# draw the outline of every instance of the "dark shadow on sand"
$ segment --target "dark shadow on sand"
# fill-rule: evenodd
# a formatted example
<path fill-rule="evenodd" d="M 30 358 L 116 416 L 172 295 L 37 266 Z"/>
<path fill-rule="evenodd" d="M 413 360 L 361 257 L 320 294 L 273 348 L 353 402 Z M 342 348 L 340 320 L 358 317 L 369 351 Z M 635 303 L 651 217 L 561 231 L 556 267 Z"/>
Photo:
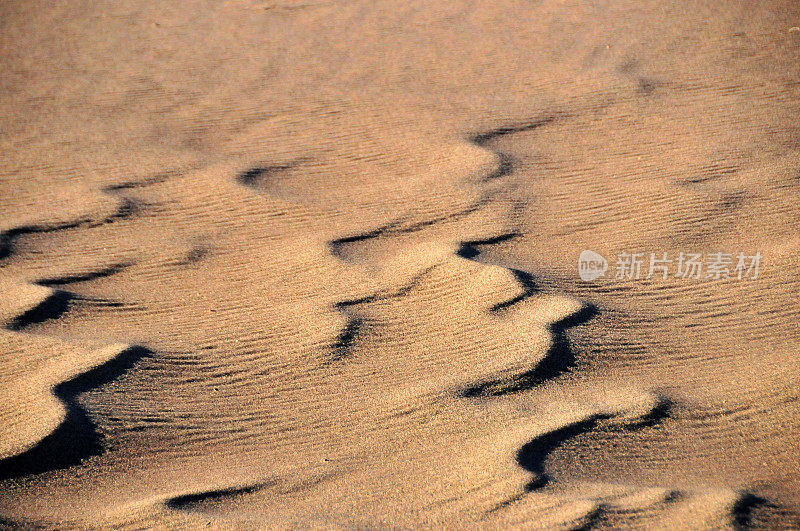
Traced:
<path fill-rule="evenodd" d="M 54 387 L 53 394 L 62 401 L 66 409 L 66 417 L 57 428 L 33 447 L 21 454 L 0 461 L 0 480 L 14 478 L 68 468 L 77 465 L 85 459 L 103 453 L 102 437 L 84 408 L 79 404 L 77 397 L 90 390 L 104 385 L 116 379 L 130 369 L 141 359 L 152 355 L 152 351 L 138 346 L 126 349 L 113 359 Z"/>
<path fill-rule="evenodd" d="M 567 329 L 584 323 L 598 313 L 594 305 L 587 305 L 574 314 L 550 326 L 553 342 L 545 357 L 531 370 L 512 378 L 490 380 L 476 384 L 462 391 L 461 396 L 470 398 L 499 396 L 531 389 L 548 380 L 554 379 L 575 365 L 575 357 L 566 334 Z"/>

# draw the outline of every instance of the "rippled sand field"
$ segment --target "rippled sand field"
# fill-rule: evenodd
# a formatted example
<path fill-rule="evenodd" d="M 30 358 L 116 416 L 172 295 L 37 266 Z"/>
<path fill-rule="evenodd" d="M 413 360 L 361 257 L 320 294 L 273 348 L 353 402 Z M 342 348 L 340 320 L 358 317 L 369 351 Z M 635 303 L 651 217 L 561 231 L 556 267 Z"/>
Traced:
<path fill-rule="evenodd" d="M 450 2 L 236 0 L 221 2 L 0 2 L 0 527 L 70 528 L 640 528 L 800 527 L 800 217 L 800 4 L 789 1 Z M 582 281 L 577 258 L 591 249 L 609 261 L 605 276 Z M 697 253 L 705 262 L 700 278 L 683 278 L 678 257 Z M 629 253 L 643 257 L 640 278 L 619 266 Z M 760 257 L 758 272 L 735 270 L 739 254 Z M 723 274 L 714 274 L 709 262 L 716 252 L 732 257 Z M 651 259 L 665 255 L 674 261 L 652 276 Z"/>

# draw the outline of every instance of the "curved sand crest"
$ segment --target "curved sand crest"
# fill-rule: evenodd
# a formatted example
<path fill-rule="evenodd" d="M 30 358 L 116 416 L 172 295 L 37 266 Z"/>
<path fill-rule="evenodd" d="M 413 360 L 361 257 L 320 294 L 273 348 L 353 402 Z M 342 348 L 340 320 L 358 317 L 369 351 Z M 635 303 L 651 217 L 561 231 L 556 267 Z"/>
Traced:
<path fill-rule="evenodd" d="M 56 434 L 84 429 L 80 424 L 84 415 L 75 399 L 84 388 L 82 382 L 95 380 L 95 374 L 84 376 L 91 372 L 101 372 L 115 362 L 124 366 L 130 364 L 129 357 L 136 354 L 135 349 L 126 344 L 114 344 L 99 348 L 91 349 L 47 338 L 15 338 L 13 333 L 4 332 L 5 357 L 25 357 L 27 364 L 14 370 L 7 362 L 3 364 L 5 370 L 3 386 L 12 393 L 3 405 L 2 465 L 0 475 L 6 477 L 10 474 L 28 473 L 41 467 L 48 467 L 43 461 L 50 459 L 63 459 L 64 455 L 45 456 L 34 447 L 48 437 L 54 438 L 53 446 L 47 452 L 69 454 L 75 451 L 79 456 L 83 450 L 68 448 L 78 441 L 66 438 L 65 448 L 59 448 L 55 439 L 69 436 Z M 21 465 L 21 460 L 10 459 L 24 452 L 36 453 L 35 457 L 27 456 L 23 460 L 31 463 L 31 468 Z"/>
<path fill-rule="evenodd" d="M 73 293 L 48 286 L 65 285 L 111 274 L 121 266 L 84 272 L 74 276 L 55 277 L 31 283 L 7 274 L 15 272 L 14 268 L 6 268 L 0 278 L 0 288 L 4 295 L 0 308 L 0 323 L 3 327 L 4 356 L 0 375 L 9 394 L 3 402 L 3 437 L 0 443 L 0 475 L 4 478 L 11 476 L 73 465 L 99 448 L 93 428 L 75 397 L 101 378 L 100 374 L 113 366 L 126 366 L 142 354 L 140 348 L 121 343 L 105 344 L 99 341 L 78 345 L 46 337 L 15 332 L 41 322 L 58 318 L 77 297 Z M 113 191 L 99 191 L 87 187 L 77 200 L 57 205 L 49 213 L 52 218 L 45 220 L 34 218 L 32 211 L 20 212 L 2 220 L 6 226 L 0 235 L 0 259 L 16 253 L 15 241 L 22 237 L 101 226 L 131 216 L 137 207 L 135 201 L 125 197 L 112 197 Z"/>
<path fill-rule="evenodd" d="M 49 337 L 20 332 L 32 324 L 59 317 L 70 303 L 71 293 L 3 277 L 0 284 L 6 297 L 0 312 L 0 321 L 4 326 L 3 335 L 2 384 L 8 392 L 0 414 L 3 436 L 0 440 L 0 477 L 4 478 L 68 467 L 101 450 L 94 428 L 76 397 L 91 387 L 102 385 L 104 380 L 109 381 L 129 367 L 145 353 L 144 349 L 121 343 L 92 346 L 88 344 L 79 345 Z"/>

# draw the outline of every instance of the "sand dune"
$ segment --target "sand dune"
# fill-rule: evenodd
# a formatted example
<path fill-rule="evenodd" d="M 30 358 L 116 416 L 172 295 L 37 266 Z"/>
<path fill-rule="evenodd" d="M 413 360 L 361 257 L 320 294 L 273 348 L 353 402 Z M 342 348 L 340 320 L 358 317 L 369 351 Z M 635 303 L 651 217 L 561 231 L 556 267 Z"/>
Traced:
<path fill-rule="evenodd" d="M 0 106 L 0 367 L 0 526 L 30 528 L 475 528 L 800 528 L 798 345 L 798 145 L 800 10 L 793 2 L 443 2 L 236 2 L 4 3 L 0 8 Z M 702 277 L 647 275 L 649 255 L 760 253 L 758 276 Z M 607 275 L 582 281 L 576 264 L 583 249 L 608 257 Z M 643 276 L 615 276 L 615 256 L 641 252 Z"/>

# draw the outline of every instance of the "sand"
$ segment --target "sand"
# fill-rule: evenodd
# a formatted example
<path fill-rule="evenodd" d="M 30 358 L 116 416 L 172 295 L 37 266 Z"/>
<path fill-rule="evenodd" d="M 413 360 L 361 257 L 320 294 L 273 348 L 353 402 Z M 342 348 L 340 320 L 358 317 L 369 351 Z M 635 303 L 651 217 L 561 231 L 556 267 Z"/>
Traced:
<path fill-rule="evenodd" d="M 798 278 L 800 171 L 800 4 L 788 1 L 405 2 L 259 1 L 219 2 L 1 2 L 0 15 L 0 526 L 53 528 L 608 528 L 800 527 L 800 282 Z M 679 255 L 729 253 L 726 274 L 684 278 L 675 269 Z M 609 260 L 605 276 L 582 281 L 577 257 L 588 249 Z M 644 257 L 640 279 L 617 268 L 626 252 Z M 760 257 L 758 275 L 736 274 L 737 254 Z M 666 277 L 647 274 L 651 255 L 673 259 Z"/>

